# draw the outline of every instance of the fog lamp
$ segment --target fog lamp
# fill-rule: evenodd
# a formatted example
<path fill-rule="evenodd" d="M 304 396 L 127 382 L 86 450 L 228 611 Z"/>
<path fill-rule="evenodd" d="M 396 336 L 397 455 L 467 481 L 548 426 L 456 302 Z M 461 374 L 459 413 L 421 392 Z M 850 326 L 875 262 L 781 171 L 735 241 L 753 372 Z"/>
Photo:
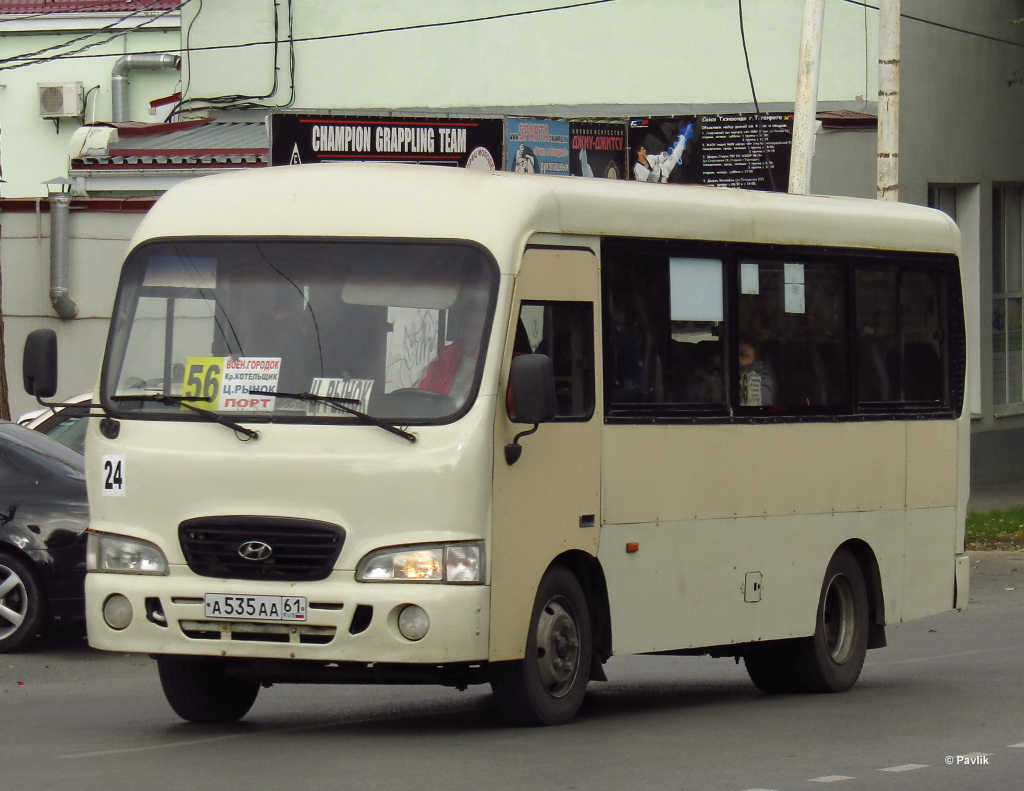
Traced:
<path fill-rule="evenodd" d="M 430 628 L 430 620 L 425 610 L 417 605 L 407 605 L 401 611 L 398 618 L 398 624 L 399 630 L 404 637 L 411 641 L 418 641 L 425 637 Z"/>
<path fill-rule="evenodd" d="M 124 596 L 120 594 L 113 594 L 107 598 L 103 605 L 103 616 L 107 625 L 116 630 L 123 630 L 129 626 L 133 617 L 133 610 L 130 601 Z"/>

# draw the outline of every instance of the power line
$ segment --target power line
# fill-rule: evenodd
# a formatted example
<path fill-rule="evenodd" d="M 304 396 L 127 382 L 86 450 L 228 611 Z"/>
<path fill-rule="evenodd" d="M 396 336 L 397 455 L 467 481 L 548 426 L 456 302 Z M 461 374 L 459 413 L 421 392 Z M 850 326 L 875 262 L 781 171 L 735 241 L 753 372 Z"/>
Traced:
<path fill-rule="evenodd" d="M 545 8 L 491 15 L 441 22 L 435 22 L 345 33 L 311 36 L 291 39 L 289 43 L 298 43 L 331 40 L 389 33 L 430 29 L 522 17 L 618 2 L 618 0 L 584 0 L 580 2 Z M 33 60 L 13 66 L 0 66 L 0 70 L 17 68 L 58 59 L 83 59 L 99 57 L 110 57 L 110 54 L 78 54 L 89 47 L 84 47 L 76 53 L 68 54 L 37 60 Z M 265 46 L 281 43 L 274 41 L 261 41 L 236 44 L 213 45 L 189 48 L 188 53 L 218 50 L 240 49 L 257 46 Z M 120 35 L 124 35 L 150 22 L 146 22 L 130 30 L 123 31 Z M 191 0 L 184 0 L 178 7 L 179 9 Z M 132 54 L 150 54 L 144 51 Z M 19 60 L 17 56 L 8 60 Z"/>
<path fill-rule="evenodd" d="M 912 21 L 946 30 L 1003 44 L 1024 48 L 1024 42 L 1019 42 L 973 31 L 911 15 L 909 14 L 901 13 L 899 17 Z M 878 7 L 865 2 L 862 0 L 841 0 L 847 3 L 878 11 Z"/>
<path fill-rule="evenodd" d="M 144 13 L 162 0 L 149 0 L 146 4 L 137 8 L 111 23 L 95 30 L 73 39 L 39 49 L 34 52 L 27 52 L 9 57 L 0 58 L 0 66 L 22 60 L 32 58 L 32 63 L 46 63 L 47 60 L 81 52 L 90 47 L 95 46 L 97 42 L 70 52 L 66 52 L 46 58 L 39 58 L 38 56 L 62 47 L 70 47 L 71 45 L 114 30 L 125 23 L 133 16 Z M 136 30 L 155 21 L 161 17 L 178 10 L 190 0 L 184 0 L 175 7 L 168 9 L 150 19 L 146 19 L 142 24 L 136 26 L 129 31 L 119 32 L 114 38 Z M 112 41 L 112 38 L 105 41 Z M 45 14 L 37 14 L 41 16 Z"/>
<path fill-rule="evenodd" d="M 83 57 L 112 57 L 109 53 L 98 55 L 81 55 L 80 53 L 97 46 L 108 43 L 129 33 L 137 31 L 161 18 L 179 10 L 191 0 L 184 0 L 176 6 L 162 11 L 127 29 L 117 27 L 135 16 L 146 12 L 159 0 L 149 0 L 148 4 L 140 7 L 101 28 L 65 42 L 41 49 L 31 53 L 25 53 L 0 60 L 0 70 L 13 70 L 27 66 L 67 59 L 73 59 Z M 105 39 L 87 44 L 69 53 L 60 53 L 43 58 L 38 56 L 50 51 L 77 43 L 110 31 L 116 31 Z"/>

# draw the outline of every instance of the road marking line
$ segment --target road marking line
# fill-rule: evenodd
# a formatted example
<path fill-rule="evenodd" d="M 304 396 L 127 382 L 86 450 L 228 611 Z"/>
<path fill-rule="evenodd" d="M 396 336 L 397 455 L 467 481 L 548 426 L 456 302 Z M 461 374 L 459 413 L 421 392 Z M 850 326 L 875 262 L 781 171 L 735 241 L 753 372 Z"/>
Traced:
<path fill-rule="evenodd" d="M 853 777 L 849 776 L 830 775 L 832 776 L 825 776 L 811 779 L 807 782 L 829 783 L 857 779 Z"/>
<path fill-rule="evenodd" d="M 1016 744 L 1008 745 L 1009 748 L 1017 748 L 1024 749 L 1024 742 Z"/>
<path fill-rule="evenodd" d="M 908 659 L 870 662 L 870 665 L 865 664 L 865 667 L 878 667 L 916 663 L 937 660 L 973 656 L 994 653 L 1013 651 L 1020 652 L 1021 646 L 1013 646 L 1012 647 L 985 649 L 973 651 L 953 653 Z"/>
<path fill-rule="evenodd" d="M 392 713 L 349 720 L 342 719 L 267 730 L 254 730 L 241 733 L 226 734 L 172 742 L 61 755 L 56 757 L 60 759 L 82 759 L 148 752 L 167 749 L 174 749 L 257 736 L 274 735 L 341 727 L 351 727 L 366 723 L 373 723 L 401 718 Z M 451 708 L 450 712 L 471 711 L 476 706 L 467 706 L 463 708 Z"/>
<path fill-rule="evenodd" d="M 919 769 L 928 768 L 928 765 L 914 764 L 907 764 L 880 769 L 880 771 L 896 773 L 910 771 Z"/>

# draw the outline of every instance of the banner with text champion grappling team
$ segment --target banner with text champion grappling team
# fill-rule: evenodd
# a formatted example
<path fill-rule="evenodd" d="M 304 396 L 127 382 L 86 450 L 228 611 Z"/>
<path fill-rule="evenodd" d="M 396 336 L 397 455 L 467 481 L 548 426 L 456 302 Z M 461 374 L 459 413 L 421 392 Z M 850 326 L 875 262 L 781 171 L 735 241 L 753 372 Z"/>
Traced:
<path fill-rule="evenodd" d="M 281 165 L 338 161 L 370 161 L 433 164 L 492 170 L 501 169 L 504 122 L 500 119 L 375 118 L 320 115 L 272 114 L 271 119 L 271 165 Z"/>

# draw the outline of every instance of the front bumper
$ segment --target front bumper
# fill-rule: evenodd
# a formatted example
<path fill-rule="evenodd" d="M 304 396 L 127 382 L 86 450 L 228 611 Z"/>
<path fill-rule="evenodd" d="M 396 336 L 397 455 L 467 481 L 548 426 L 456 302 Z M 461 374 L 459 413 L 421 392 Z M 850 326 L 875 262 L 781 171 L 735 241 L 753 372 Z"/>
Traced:
<path fill-rule="evenodd" d="M 453 663 L 485 661 L 488 654 L 489 586 L 412 583 L 357 583 L 352 572 L 336 571 L 325 581 L 270 583 L 200 577 L 178 565 L 166 576 L 90 573 L 86 577 L 86 614 L 90 646 L 103 650 L 136 653 L 369 663 Z M 203 601 L 206 594 L 306 596 L 308 610 L 305 622 L 232 621 L 206 618 Z M 398 630 L 398 614 L 410 603 L 423 608 L 430 618 L 430 629 L 420 641 L 408 640 Z M 115 593 L 124 596 L 131 605 L 132 619 L 125 629 L 116 630 L 107 624 L 102 613 L 105 601 Z"/>

